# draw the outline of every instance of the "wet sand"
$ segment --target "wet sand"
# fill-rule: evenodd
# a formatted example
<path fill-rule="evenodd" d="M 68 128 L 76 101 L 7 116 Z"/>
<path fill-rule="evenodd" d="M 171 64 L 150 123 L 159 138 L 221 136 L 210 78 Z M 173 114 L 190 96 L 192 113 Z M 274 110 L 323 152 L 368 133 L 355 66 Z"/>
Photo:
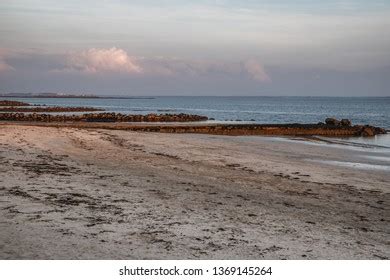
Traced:
<path fill-rule="evenodd" d="M 208 135 L 149 133 L 116 130 L 39 127 L 16 125 L 5 125 L 0 127 L 0 259 L 235 259 L 390 259 L 390 174 L 386 170 L 357 168 L 326 163 L 326 161 L 340 161 L 353 162 L 357 156 L 370 156 L 364 152 L 359 155 L 353 150 L 306 144 L 305 142 L 263 137 L 239 137 Z M 372 158 L 366 158 L 364 163 L 371 164 Z"/>

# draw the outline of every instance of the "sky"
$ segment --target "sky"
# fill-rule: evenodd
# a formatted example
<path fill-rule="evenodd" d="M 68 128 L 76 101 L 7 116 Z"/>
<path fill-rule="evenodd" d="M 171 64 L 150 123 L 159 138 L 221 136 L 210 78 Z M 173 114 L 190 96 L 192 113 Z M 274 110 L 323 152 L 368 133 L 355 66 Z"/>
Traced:
<path fill-rule="evenodd" d="M 0 93 L 13 92 L 52 92 L 139 96 L 148 95 L 228 95 L 249 96 L 253 95 L 352 96 L 390 96 L 390 0 L 384 0 L 311 0 L 221 0 L 207 1 L 167 0 L 163 1 L 145 0 L 66 0 L 0 0 Z"/>

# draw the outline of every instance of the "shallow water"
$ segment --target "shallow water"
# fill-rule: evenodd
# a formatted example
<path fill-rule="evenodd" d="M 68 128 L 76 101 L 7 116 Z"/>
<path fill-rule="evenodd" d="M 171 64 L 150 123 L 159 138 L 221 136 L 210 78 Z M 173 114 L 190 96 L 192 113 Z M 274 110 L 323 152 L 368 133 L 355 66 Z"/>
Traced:
<path fill-rule="evenodd" d="M 385 135 L 378 135 L 374 137 L 360 137 L 356 138 L 352 137 L 344 139 L 339 139 L 346 144 L 344 147 L 350 149 L 354 149 L 356 152 L 352 162 L 347 160 L 343 161 L 322 161 L 323 163 L 346 167 L 358 169 L 387 171 L 390 171 L 390 134 Z"/>
<path fill-rule="evenodd" d="M 377 171 L 390 171 L 390 134 L 385 135 L 378 135 L 374 137 L 360 137 L 338 138 L 317 137 L 313 139 L 309 138 L 302 138 L 298 137 L 294 138 L 286 137 L 271 137 L 270 141 L 284 141 L 298 143 L 305 145 L 314 145 L 323 147 L 326 155 L 328 150 L 332 155 L 335 149 L 339 149 L 345 157 L 341 156 L 337 159 L 332 160 L 323 158 L 323 156 L 315 156 L 305 159 L 308 161 L 347 168 L 368 170 Z"/>
<path fill-rule="evenodd" d="M 377 135 L 373 137 L 352 137 L 342 138 L 338 140 L 344 141 L 351 144 L 359 144 L 363 145 L 372 146 L 372 148 L 378 148 L 378 149 L 382 148 L 386 148 L 390 149 L 390 134 L 385 134 L 387 135 Z"/>

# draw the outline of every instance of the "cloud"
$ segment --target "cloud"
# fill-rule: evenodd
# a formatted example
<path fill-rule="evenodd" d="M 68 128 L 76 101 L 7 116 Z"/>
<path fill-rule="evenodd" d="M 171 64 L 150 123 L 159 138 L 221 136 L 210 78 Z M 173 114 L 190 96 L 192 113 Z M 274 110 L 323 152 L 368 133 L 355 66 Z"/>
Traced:
<path fill-rule="evenodd" d="M 148 59 L 144 58 L 139 60 L 146 74 L 168 76 L 176 76 L 180 75 L 193 76 L 204 76 L 221 75 L 238 76 L 243 75 L 259 82 L 271 82 L 271 79 L 261 64 L 257 61 L 253 59 L 241 62 L 228 62 L 216 61 L 194 60 L 187 60 L 172 58 L 156 58 Z"/>
<path fill-rule="evenodd" d="M 78 53 L 74 53 L 69 56 L 67 60 L 67 67 L 63 70 L 70 71 L 78 71 L 86 73 L 100 73 L 111 72 L 134 73 L 142 73 L 142 68 L 138 64 L 135 58 L 129 56 L 124 50 L 113 47 L 109 49 L 100 49 L 94 48 L 83 51 Z"/>
<path fill-rule="evenodd" d="M 141 62 L 146 74 L 154 75 L 169 76 L 198 76 L 214 74 L 219 73 L 225 73 L 224 67 L 221 65 L 224 63 L 217 62 L 197 60 L 188 60 L 175 58 L 163 57 L 159 57 L 155 58 L 143 58 Z"/>
<path fill-rule="evenodd" d="M 3 58 L 0 57 L 0 73 L 2 72 L 11 71 L 9 70 L 14 70 L 14 68 L 5 62 Z"/>
<path fill-rule="evenodd" d="M 249 60 L 244 63 L 244 68 L 247 73 L 255 80 L 262 82 L 271 82 L 271 78 L 269 76 L 266 72 L 264 68 L 261 64 L 254 60 Z"/>
<path fill-rule="evenodd" d="M 14 70 L 14 68 L 5 61 L 5 57 L 6 55 L 5 50 L 0 49 L 0 73 L 3 72 Z"/>
<path fill-rule="evenodd" d="M 215 60 L 196 60 L 167 57 L 140 57 L 130 56 L 125 50 L 113 47 L 108 49 L 102 49 L 94 48 L 71 54 L 67 56 L 64 67 L 59 70 L 50 71 L 59 73 L 68 72 L 77 72 L 90 74 L 107 73 L 123 73 L 129 75 L 148 76 L 171 77 L 208 77 L 225 76 L 235 78 L 245 77 L 261 83 L 270 82 L 271 79 L 260 62 L 253 59 L 245 61 L 228 62 Z"/>

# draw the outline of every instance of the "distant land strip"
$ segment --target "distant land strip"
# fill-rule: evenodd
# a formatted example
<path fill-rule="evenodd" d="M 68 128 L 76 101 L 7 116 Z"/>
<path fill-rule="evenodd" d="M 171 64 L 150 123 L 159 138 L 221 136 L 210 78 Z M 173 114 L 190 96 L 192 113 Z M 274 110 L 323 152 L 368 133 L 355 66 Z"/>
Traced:
<path fill-rule="evenodd" d="M 33 107 L 29 106 L 31 107 L 0 107 L 0 112 L 90 112 L 101 111 L 105 111 L 105 110 L 101 108 L 85 107 L 62 107 L 58 106 L 54 107 L 44 107 L 46 106 Z"/>
<path fill-rule="evenodd" d="M 90 99 L 154 99 L 157 97 L 141 97 L 133 96 L 135 97 L 121 96 L 108 96 L 86 95 L 77 95 L 67 94 L 47 93 L 38 94 L 40 93 L 35 94 L 31 93 L 10 93 L 6 94 L 0 94 L 0 98 L 69 98 Z"/>

